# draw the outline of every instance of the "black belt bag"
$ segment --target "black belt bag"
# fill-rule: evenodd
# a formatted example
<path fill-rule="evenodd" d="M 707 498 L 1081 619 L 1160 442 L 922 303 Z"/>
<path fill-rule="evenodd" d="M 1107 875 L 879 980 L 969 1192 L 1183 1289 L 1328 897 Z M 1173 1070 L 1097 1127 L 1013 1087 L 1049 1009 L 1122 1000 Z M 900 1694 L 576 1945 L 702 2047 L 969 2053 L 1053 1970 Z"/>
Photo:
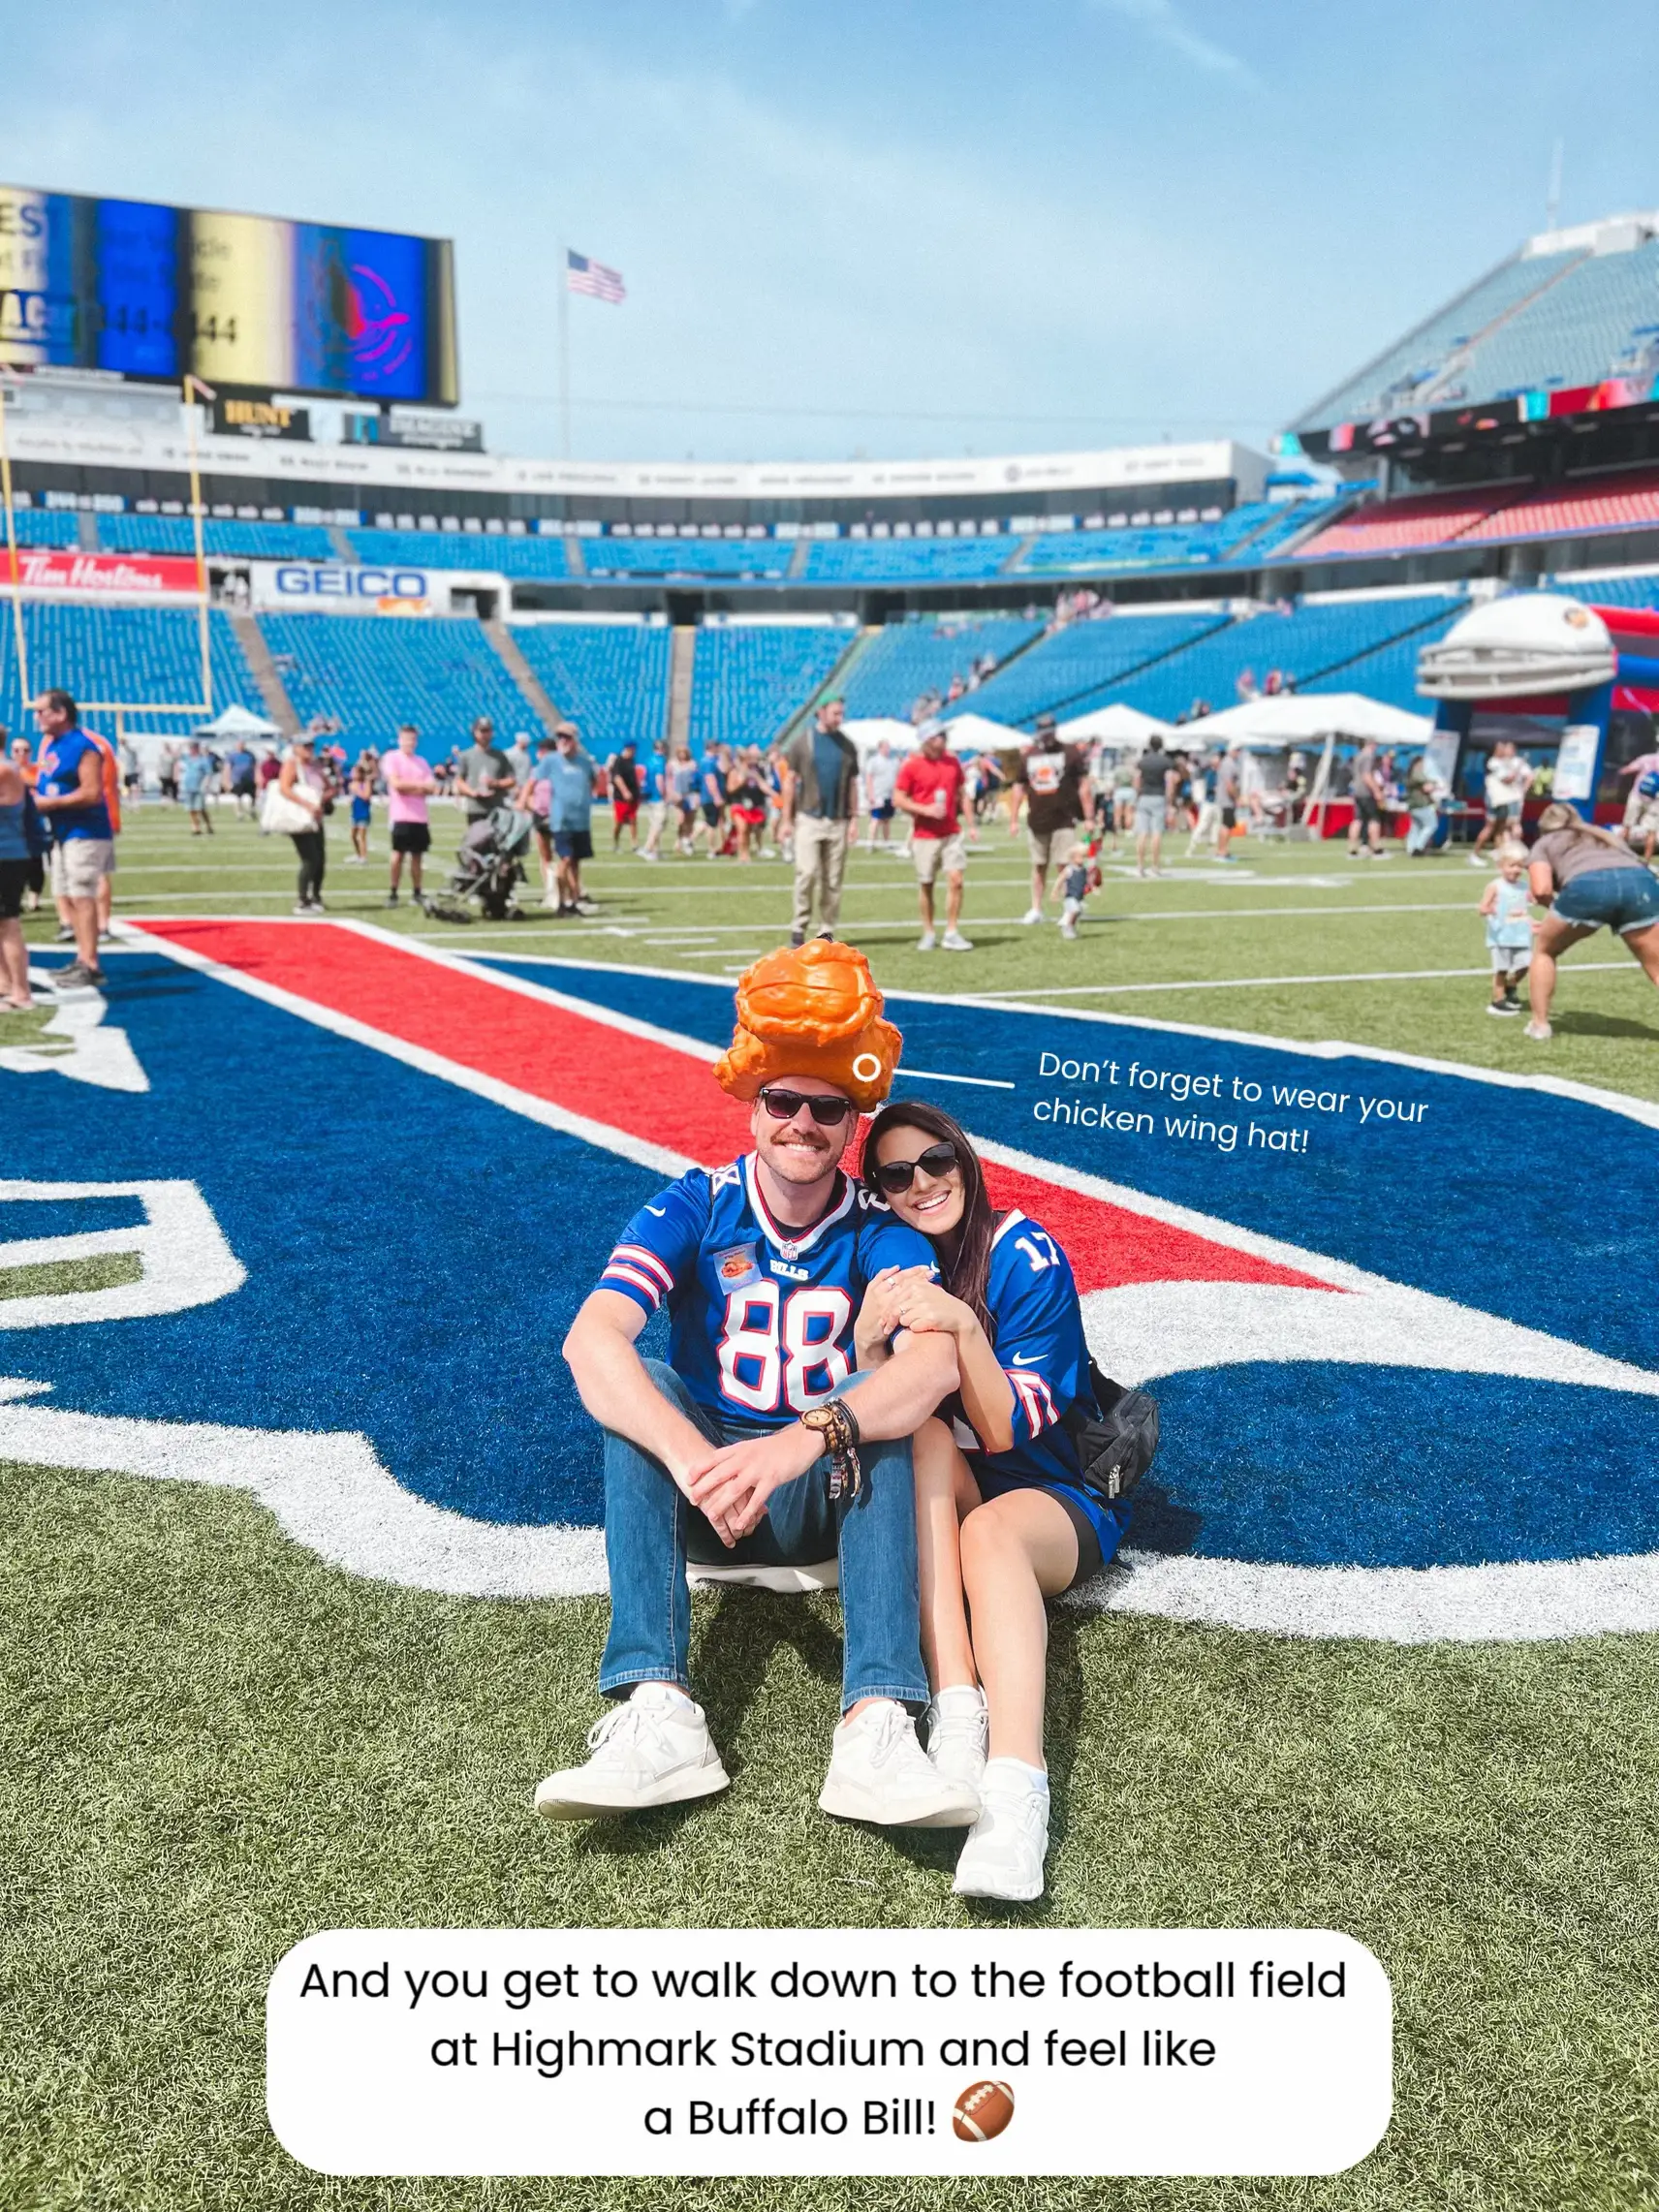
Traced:
<path fill-rule="evenodd" d="M 1088 1375 L 1096 1405 L 1076 1401 L 1060 1423 L 1077 1443 L 1080 1484 L 1111 1505 L 1128 1498 L 1151 1464 L 1158 1447 L 1160 1430 L 1159 1410 L 1156 1401 L 1143 1389 L 1119 1385 L 1105 1376 L 1091 1358 Z"/>

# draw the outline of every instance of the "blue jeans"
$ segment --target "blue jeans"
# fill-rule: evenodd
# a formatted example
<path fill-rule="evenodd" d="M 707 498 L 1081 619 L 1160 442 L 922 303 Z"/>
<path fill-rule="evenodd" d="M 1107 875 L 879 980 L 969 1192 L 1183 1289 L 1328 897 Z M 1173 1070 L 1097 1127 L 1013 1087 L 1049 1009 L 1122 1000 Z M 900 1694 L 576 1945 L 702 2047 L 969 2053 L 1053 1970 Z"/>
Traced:
<path fill-rule="evenodd" d="M 658 1461 L 626 1438 L 607 1429 L 605 1454 L 606 1542 L 612 1617 L 600 1673 L 600 1691 L 618 1695 L 640 1681 L 666 1680 L 689 1691 L 690 1604 L 686 1577 L 688 1546 L 701 1563 L 807 1565 L 838 1556 L 844 1626 L 843 1711 L 860 1698 L 886 1698 L 922 1707 L 929 1697 L 921 1655 L 914 1486 L 909 1438 L 861 1445 L 862 1482 L 857 1498 L 828 1496 L 828 1458 L 820 1457 L 802 1476 L 773 1491 L 760 1526 L 729 1549 Z M 662 1361 L 642 1361 L 656 1388 L 716 1445 L 739 1441 L 755 1431 L 721 1422 L 692 1399 L 679 1376 Z M 845 1388 L 866 1378 L 854 1374 Z"/>
<path fill-rule="evenodd" d="M 1409 817 L 1412 826 L 1405 839 L 1405 850 L 1408 855 L 1415 855 L 1425 851 L 1433 844 L 1439 823 L 1438 805 L 1425 805 L 1411 809 Z"/>

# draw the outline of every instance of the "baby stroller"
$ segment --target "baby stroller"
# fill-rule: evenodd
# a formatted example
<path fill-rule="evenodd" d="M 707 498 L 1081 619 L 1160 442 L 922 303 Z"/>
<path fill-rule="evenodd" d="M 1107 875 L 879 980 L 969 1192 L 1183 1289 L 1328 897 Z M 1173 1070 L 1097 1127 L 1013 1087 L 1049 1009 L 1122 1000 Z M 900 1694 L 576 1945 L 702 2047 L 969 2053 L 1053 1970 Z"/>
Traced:
<path fill-rule="evenodd" d="M 465 924 L 474 920 L 473 902 L 484 919 L 495 921 L 520 918 L 514 891 L 524 877 L 523 857 L 530 843 L 533 823 L 531 815 L 502 803 L 466 828 L 458 850 L 456 865 L 447 888 L 430 900 L 427 911 L 439 919 Z"/>

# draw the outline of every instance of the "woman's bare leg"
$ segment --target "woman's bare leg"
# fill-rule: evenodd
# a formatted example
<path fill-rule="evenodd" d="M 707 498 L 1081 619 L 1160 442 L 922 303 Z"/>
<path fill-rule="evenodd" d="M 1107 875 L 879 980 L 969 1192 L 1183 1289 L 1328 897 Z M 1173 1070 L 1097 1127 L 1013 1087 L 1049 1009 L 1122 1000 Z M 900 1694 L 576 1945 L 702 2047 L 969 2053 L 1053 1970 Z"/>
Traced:
<path fill-rule="evenodd" d="M 1534 954 L 1528 977 L 1529 1001 L 1532 1019 L 1540 1025 L 1548 1023 L 1556 981 L 1558 959 L 1561 953 L 1573 944 L 1591 934 L 1592 930 L 1562 921 L 1552 916 L 1545 920 L 1534 942 Z"/>
<path fill-rule="evenodd" d="M 1650 980 L 1659 986 L 1659 923 L 1626 937 L 1625 942 Z"/>
<path fill-rule="evenodd" d="M 929 1418 L 917 1432 L 912 1445 L 916 1501 L 922 1649 L 929 1684 L 935 1692 L 951 1686 L 974 1686 L 978 1681 L 964 1605 L 958 1529 L 962 1515 L 980 1506 L 980 1494 L 963 1457 L 943 1421 Z"/>
<path fill-rule="evenodd" d="M 962 1581 L 972 1618 L 972 1653 L 988 1700 L 990 1759 L 1013 1758 L 1040 1770 L 1045 1767 L 1043 1745 L 1048 1625 L 1045 1600 L 1067 1587 L 1078 1566 L 1078 1538 L 1068 1514 L 1055 1499 L 1034 1488 L 1005 1492 L 972 1511 L 962 1522 L 959 1537 Z"/>
<path fill-rule="evenodd" d="M 18 920 L 0 921 L 0 995 L 21 1006 L 32 1005 L 32 1000 L 28 977 L 28 952 Z"/>

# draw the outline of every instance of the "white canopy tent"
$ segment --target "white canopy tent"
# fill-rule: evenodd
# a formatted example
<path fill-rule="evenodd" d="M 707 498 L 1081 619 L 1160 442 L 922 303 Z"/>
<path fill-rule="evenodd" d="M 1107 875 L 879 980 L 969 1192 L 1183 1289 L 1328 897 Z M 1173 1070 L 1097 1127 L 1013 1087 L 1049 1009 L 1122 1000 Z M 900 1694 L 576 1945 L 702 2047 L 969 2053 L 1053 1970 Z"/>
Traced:
<path fill-rule="evenodd" d="M 278 725 L 234 702 L 227 707 L 212 721 L 200 725 L 193 733 L 199 736 L 226 739 L 274 739 L 282 734 Z"/>
<path fill-rule="evenodd" d="M 883 716 L 846 720 L 842 726 L 844 733 L 854 744 L 861 758 L 886 739 L 894 752 L 907 753 L 915 748 L 917 732 L 911 722 L 899 718 Z"/>
<path fill-rule="evenodd" d="M 1176 734 L 1180 749 L 1212 744 L 1270 751 L 1330 741 L 1365 741 L 1409 748 L 1424 745 L 1433 732 L 1432 717 L 1410 713 L 1356 693 L 1317 694 L 1283 693 L 1249 701 L 1183 726 Z"/>
<path fill-rule="evenodd" d="M 1229 750 L 1255 753 L 1285 753 L 1296 747 L 1323 747 L 1302 817 L 1310 826 L 1317 812 L 1322 820 L 1328 800 L 1334 749 L 1337 741 L 1369 742 L 1399 749 L 1418 749 L 1427 744 L 1434 728 L 1432 716 L 1414 714 L 1356 693 L 1313 694 L 1290 693 L 1259 698 L 1187 725 L 1177 733 L 1182 749 L 1217 744 Z"/>
<path fill-rule="evenodd" d="M 949 750 L 954 753 L 1000 752 L 1025 749 L 1032 741 L 1027 733 L 971 711 L 952 718 L 947 724 Z"/>
<path fill-rule="evenodd" d="M 1143 747 L 1154 732 L 1169 737 L 1172 726 L 1127 704 L 1119 702 L 1107 705 L 1059 724 L 1057 733 L 1067 743 L 1092 743 L 1097 741 L 1122 748 Z"/>

